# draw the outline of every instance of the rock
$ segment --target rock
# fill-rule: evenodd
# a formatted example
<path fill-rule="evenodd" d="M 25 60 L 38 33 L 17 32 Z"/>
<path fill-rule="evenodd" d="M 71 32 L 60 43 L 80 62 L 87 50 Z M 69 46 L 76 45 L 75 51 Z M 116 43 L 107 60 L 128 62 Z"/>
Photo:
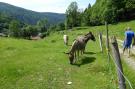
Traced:
<path fill-rule="evenodd" d="M 71 85 L 73 83 L 70 81 L 66 83 L 69 85 Z"/>

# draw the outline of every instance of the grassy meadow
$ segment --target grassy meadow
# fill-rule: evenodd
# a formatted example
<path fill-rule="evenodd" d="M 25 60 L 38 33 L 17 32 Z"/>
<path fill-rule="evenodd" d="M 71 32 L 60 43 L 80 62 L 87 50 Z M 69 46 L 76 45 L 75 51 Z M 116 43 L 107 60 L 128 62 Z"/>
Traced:
<path fill-rule="evenodd" d="M 80 58 L 75 65 L 71 65 L 69 64 L 68 55 L 63 52 L 68 52 L 70 48 L 70 46 L 65 46 L 63 42 L 63 34 L 59 32 L 53 33 L 48 37 L 44 38 L 45 39 L 35 41 L 29 40 L 20 39 L 8 38 L 0 38 L 0 89 L 118 89 L 118 83 L 116 70 L 112 60 L 108 66 L 107 54 L 106 56 L 106 52 L 104 49 L 104 53 L 101 53 L 98 41 L 97 34 L 99 31 L 103 31 L 105 34 L 105 27 L 103 26 L 97 26 L 95 27 L 88 27 L 76 28 L 75 27 L 73 31 L 65 31 L 65 33 L 69 35 L 69 44 L 72 44 L 73 40 L 79 35 L 81 35 L 91 31 L 95 34 L 96 38 L 96 42 L 90 41 L 88 43 L 86 48 L 86 52 L 84 55 L 80 56 Z M 124 28 L 128 26 L 130 26 L 135 31 L 134 23 L 135 21 L 130 21 L 132 22 L 125 23 L 125 22 L 115 25 L 109 25 L 109 32 L 111 35 L 115 34 L 119 38 L 123 38 L 124 32 Z M 132 69 L 130 69 L 123 61 L 124 72 L 131 82 L 133 86 L 134 89 L 135 87 L 135 74 Z M 67 82 L 72 82 L 72 84 L 68 85 Z M 127 89 L 130 89 L 128 85 L 127 83 Z M 104 48 L 105 50 L 105 45 Z"/>

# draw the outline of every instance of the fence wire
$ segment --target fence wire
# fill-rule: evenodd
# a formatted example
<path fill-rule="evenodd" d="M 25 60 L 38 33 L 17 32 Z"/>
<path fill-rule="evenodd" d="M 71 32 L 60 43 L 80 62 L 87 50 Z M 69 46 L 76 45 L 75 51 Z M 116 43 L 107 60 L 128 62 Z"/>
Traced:
<path fill-rule="evenodd" d="M 133 89 L 131 82 L 129 80 L 122 72 L 113 59 L 114 59 L 112 55 L 109 53 L 110 56 L 114 63 L 116 67 L 117 69 L 118 67 L 118 69 L 123 76 L 125 78 L 129 85 L 131 89 Z"/>
<path fill-rule="evenodd" d="M 125 79 L 128 83 L 130 88 L 131 89 L 133 89 L 133 87 L 131 83 L 127 77 L 125 76 L 117 65 L 114 60 L 114 57 L 110 54 L 109 50 L 110 51 L 107 47 L 106 50 L 109 55 L 107 56 L 110 56 L 113 62 L 116 67 L 117 69 L 118 67 L 118 69 Z M 104 35 L 103 38 L 106 38 Z M 112 72 L 111 71 L 111 73 L 112 73 Z"/>

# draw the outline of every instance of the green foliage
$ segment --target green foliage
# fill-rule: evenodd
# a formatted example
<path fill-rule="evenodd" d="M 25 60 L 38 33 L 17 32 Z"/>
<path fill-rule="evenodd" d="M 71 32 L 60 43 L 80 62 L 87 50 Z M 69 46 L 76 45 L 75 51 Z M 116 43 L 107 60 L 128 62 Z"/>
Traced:
<path fill-rule="evenodd" d="M 43 38 L 46 37 L 50 35 L 50 32 L 48 31 L 40 34 L 42 35 L 39 37 Z"/>
<path fill-rule="evenodd" d="M 47 25 L 47 20 L 45 19 L 43 19 L 37 22 L 37 25 L 30 25 L 22 23 L 17 20 L 13 18 L 10 17 L 12 16 L 8 16 L 4 14 L 1 14 L 0 12 L 0 33 L 4 33 L 4 35 L 9 36 L 20 38 L 20 37 L 23 38 L 30 39 L 31 36 L 36 36 L 40 33 L 44 33 L 47 34 L 46 37 L 49 33 L 50 32 L 46 29 L 48 29 L 47 27 L 48 23 Z"/>
<path fill-rule="evenodd" d="M 5 33 L 3 34 L 9 35 L 15 37 L 29 38 L 34 35 L 35 36 L 39 33 L 44 34 L 42 35 L 46 34 L 46 37 L 50 32 L 52 30 L 48 29 L 51 24 L 54 25 L 52 24 L 56 25 L 55 24 L 58 26 L 54 29 L 60 30 L 64 30 L 65 28 L 66 27 L 62 24 L 57 24 L 59 23 L 63 23 L 65 18 L 65 15 L 64 14 L 50 13 L 40 13 L 28 10 L 11 5 L 4 3 L 0 2 L 0 33 Z M 35 24 L 36 25 L 31 25 L 31 24 Z"/>
<path fill-rule="evenodd" d="M 46 32 L 47 30 L 47 19 L 43 19 L 37 22 L 37 26 L 38 30 L 42 33 L 42 32 Z"/>
<path fill-rule="evenodd" d="M 44 19 L 42 18 L 47 18 L 48 22 L 48 24 L 56 24 L 60 22 L 64 22 L 65 18 L 65 14 L 52 13 L 46 12 L 40 13 L 42 12 L 36 12 L 29 10 L 24 9 L 22 8 L 7 4 L 7 3 L 0 2 L 0 12 L 8 15 L 13 17 L 21 22 L 28 24 L 29 24 L 33 25 L 37 23 L 37 21 Z"/>
<path fill-rule="evenodd" d="M 37 36 L 39 32 L 39 31 L 36 26 L 33 26 L 29 25 L 25 27 L 22 29 L 22 37 L 30 39 L 29 38 L 32 36 Z"/>
<path fill-rule="evenodd" d="M 71 2 L 71 3 L 68 7 L 66 11 L 66 23 L 67 29 L 70 28 L 77 27 L 75 26 L 80 26 L 80 19 L 81 21 L 80 16 L 80 12 L 78 11 L 78 7 L 77 2 Z"/>
<path fill-rule="evenodd" d="M 21 28 L 20 27 L 20 23 L 18 21 L 15 20 L 11 21 L 11 22 L 9 26 L 10 34 L 9 32 L 10 36 L 19 37 L 20 37 Z"/>
<path fill-rule="evenodd" d="M 135 9 L 135 0 L 125 0 L 126 2 L 126 8 L 128 9 L 132 9 L 130 8 Z"/>
<path fill-rule="evenodd" d="M 63 23 L 59 23 L 60 24 L 57 24 L 55 29 L 57 30 L 55 31 L 60 31 L 65 30 L 65 24 Z"/>
<path fill-rule="evenodd" d="M 102 23 L 106 21 L 109 23 L 115 23 L 117 20 L 116 14 L 114 9 L 110 9 L 108 8 L 104 10 L 103 15 L 103 19 Z"/>
<path fill-rule="evenodd" d="M 51 25 L 48 30 L 47 32 L 50 32 L 48 33 L 52 32 L 61 31 L 65 30 L 65 24 L 63 23 L 59 23 L 56 25 Z"/>
<path fill-rule="evenodd" d="M 56 25 L 51 25 L 48 30 L 53 32 L 56 31 Z"/>
<path fill-rule="evenodd" d="M 8 32 L 10 21 L 12 21 L 12 18 L 4 14 L 0 13 L 0 33 L 3 33 Z"/>
<path fill-rule="evenodd" d="M 135 11 L 134 13 L 135 7 L 135 1 L 133 0 L 96 0 L 96 3 L 91 7 L 92 6 L 88 6 L 91 8 L 86 8 L 83 14 L 83 24 L 86 25 L 99 25 L 104 24 L 105 20 L 106 21 L 109 23 L 116 23 L 120 21 L 127 20 L 135 19 Z"/>
<path fill-rule="evenodd" d="M 81 19 L 82 19 L 81 22 L 81 26 L 89 26 L 90 24 L 90 11 L 89 11 L 91 7 L 91 4 L 89 4 L 87 8 L 86 8 L 82 14 Z"/>

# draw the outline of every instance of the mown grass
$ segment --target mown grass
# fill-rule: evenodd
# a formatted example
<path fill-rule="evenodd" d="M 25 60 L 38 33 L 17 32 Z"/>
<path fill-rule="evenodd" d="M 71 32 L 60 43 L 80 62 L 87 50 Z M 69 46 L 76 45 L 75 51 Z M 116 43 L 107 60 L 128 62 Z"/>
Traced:
<path fill-rule="evenodd" d="M 63 34 L 56 32 L 57 33 L 52 33 L 50 36 L 45 38 L 46 39 L 36 41 L 32 41 L 20 39 L 8 38 L 0 38 L 0 89 L 117 89 L 118 87 L 117 73 L 116 72 L 115 67 L 112 61 L 108 64 L 107 56 L 105 50 L 104 53 L 100 53 L 100 50 L 98 42 L 98 37 L 96 42 L 90 41 L 89 42 L 86 48 L 86 53 L 82 56 L 80 56 L 80 60 L 74 65 L 70 65 L 69 63 L 68 56 L 63 52 L 68 52 L 70 48 L 68 45 L 68 47 L 64 45 L 63 40 Z M 86 33 L 91 30 L 97 37 L 97 32 L 100 30 L 104 29 L 104 25 L 99 27 L 86 27 L 81 29 L 81 28 L 71 31 L 66 31 L 66 34 L 70 35 L 69 36 L 69 44 L 72 44 L 73 40 L 79 35 Z M 135 87 L 134 81 L 135 77 L 135 73 L 125 64 L 122 64 L 124 65 L 124 70 L 125 74 L 129 79 L 133 85 L 134 89 Z M 66 83 L 70 81 L 72 82 L 71 86 Z M 116 25 L 111 28 L 119 26 L 119 25 Z M 128 85 L 126 89 L 129 89 Z"/>

